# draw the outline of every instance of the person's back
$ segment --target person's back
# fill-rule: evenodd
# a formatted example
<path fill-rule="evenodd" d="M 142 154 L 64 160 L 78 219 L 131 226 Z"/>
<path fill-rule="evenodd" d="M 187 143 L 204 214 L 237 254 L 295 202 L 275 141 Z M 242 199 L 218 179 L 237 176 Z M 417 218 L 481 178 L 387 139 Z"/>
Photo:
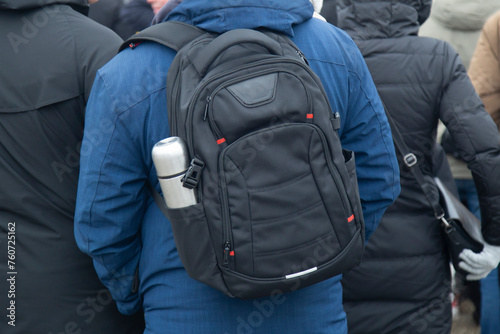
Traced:
<path fill-rule="evenodd" d="M 87 0 L 64 1 L 72 5 L 58 4 L 58 0 L 34 1 L 7 0 L 0 3 L 0 40 L 3 46 L 0 50 L 1 65 L 0 70 L 0 245 L 0 269 L 5 277 L 0 285 L 3 319 L 0 323 L 0 333 L 118 333 L 141 333 L 144 325 L 141 317 L 125 317 L 118 312 L 109 292 L 98 279 L 89 257 L 79 251 L 73 234 L 73 217 L 76 198 L 80 147 L 83 134 L 85 106 L 96 71 L 114 56 L 121 40 L 118 36 L 79 13 L 88 10 Z"/>
<path fill-rule="evenodd" d="M 92 149 L 91 154 L 82 160 L 82 174 L 76 214 L 76 235 L 79 246 L 96 260 L 99 276 L 109 287 L 123 282 L 114 283 L 112 273 L 116 271 L 132 276 L 139 264 L 139 293 L 131 294 L 129 289 L 111 289 L 121 311 L 127 314 L 143 306 L 147 325 L 147 333 L 253 333 L 346 333 L 345 315 L 342 310 L 341 289 L 338 277 L 286 294 L 275 294 L 270 297 L 252 300 L 232 299 L 215 290 L 188 277 L 176 251 L 170 224 L 164 217 L 152 199 L 146 183 L 159 187 L 151 156 L 151 149 L 155 143 L 169 136 L 165 85 L 167 72 L 176 52 L 161 45 L 144 42 L 134 48 L 123 51 L 99 72 L 87 112 L 86 125 L 112 121 L 113 129 L 98 146 L 84 139 L 83 149 Z M 333 109 L 341 114 L 342 124 L 341 137 L 344 147 L 355 150 L 360 190 L 368 236 L 374 230 L 382 213 L 399 192 L 398 173 L 389 128 L 375 90 L 359 51 L 347 35 L 324 22 L 312 18 L 312 7 L 308 0 L 280 1 L 241 1 L 233 5 L 223 0 L 182 2 L 166 19 L 187 22 L 218 33 L 233 29 L 264 27 L 289 35 L 306 56 L 312 68 L 321 78 Z M 98 220 L 101 231 L 94 229 Z"/>
<path fill-rule="evenodd" d="M 430 1 L 424 1 L 418 5 L 408 0 L 374 2 L 359 0 L 340 0 L 339 26 L 351 35 L 362 52 L 382 99 L 393 117 L 409 148 L 415 153 L 424 174 L 430 176 L 434 173 L 432 159 L 438 118 L 446 124 L 476 176 L 484 216 L 483 231 L 487 242 L 500 244 L 499 215 L 490 208 L 496 206 L 500 185 L 494 169 L 500 161 L 498 142 L 493 123 L 485 112 L 455 51 L 447 42 L 417 36 L 419 25 L 429 13 Z M 451 320 L 449 260 L 445 251 L 439 223 L 411 172 L 402 167 L 401 178 L 402 191 L 399 198 L 384 216 L 377 231 L 368 243 L 363 262 L 359 267 L 345 275 L 343 280 L 345 303 L 350 333 L 398 333 L 404 331 L 411 333 L 445 333 L 450 331 Z"/>

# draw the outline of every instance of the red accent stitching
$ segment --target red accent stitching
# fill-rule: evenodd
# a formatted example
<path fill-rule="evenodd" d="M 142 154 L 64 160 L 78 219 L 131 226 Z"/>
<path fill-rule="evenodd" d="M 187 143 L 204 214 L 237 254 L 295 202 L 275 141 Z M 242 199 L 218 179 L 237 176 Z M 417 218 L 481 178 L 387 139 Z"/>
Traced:
<path fill-rule="evenodd" d="M 349 222 L 353 221 L 355 217 L 353 213 L 350 217 L 348 217 L 347 221 Z"/>
<path fill-rule="evenodd" d="M 313 119 L 314 115 L 310 113 L 311 114 L 307 114 L 306 117 L 308 119 Z"/>
<path fill-rule="evenodd" d="M 234 251 L 230 251 L 229 255 L 232 256 L 236 255 L 235 254 L 235 252 Z"/>
<path fill-rule="evenodd" d="M 224 138 L 219 139 L 217 140 L 217 144 L 219 144 L 219 145 L 225 142 L 227 140 Z"/>

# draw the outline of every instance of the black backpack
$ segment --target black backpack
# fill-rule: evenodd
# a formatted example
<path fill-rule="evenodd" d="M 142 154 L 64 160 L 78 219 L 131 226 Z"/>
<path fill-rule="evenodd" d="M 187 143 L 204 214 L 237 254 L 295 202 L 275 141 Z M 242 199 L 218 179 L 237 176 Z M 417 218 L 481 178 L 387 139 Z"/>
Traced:
<path fill-rule="evenodd" d="M 158 192 L 154 191 L 156 201 L 171 222 L 178 253 L 189 276 L 234 297 L 245 299 L 291 291 L 308 286 L 345 272 L 360 263 L 364 247 L 364 224 L 357 183 L 353 153 L 342 149 L 337 132 L 340 125 L 339 113 L 333 113 L 319 78 L 314 74 L 300 50 L 285 36 L 264 30 L 237 29 L 219 35 L 179 22 L 166 22 L 151 27 L 135 35 L 124 43 L 121 48 L 134 47 L 141 41 L 153 41 L 179 51 L 170 67 L 167 78 L 168 115 L 171 135 L 181 137 L 187 144 L 192 163 L 184 179 L 184 186 L 197 189 L 198 204 L 179 209 L 168 209 Z"/>

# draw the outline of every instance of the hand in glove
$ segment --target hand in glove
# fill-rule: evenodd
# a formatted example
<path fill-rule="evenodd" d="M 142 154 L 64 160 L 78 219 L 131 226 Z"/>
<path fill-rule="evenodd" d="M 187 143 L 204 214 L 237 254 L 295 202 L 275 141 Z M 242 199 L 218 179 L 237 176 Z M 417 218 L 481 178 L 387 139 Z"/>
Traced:
<path fill-rule="evenodd" d="M 466 280 L 478 280 L 486 277 L 493 269 L 497 267 L 500 261 L 500 246 L 495 246 L 485 243 L 483 249 L 481 253 L 475 253 L 467 248 L 460 253 L 459 258 L 464 261 L 459 262 L 459 267 L 465 270 L 471 274 L 466 276 Z"/>

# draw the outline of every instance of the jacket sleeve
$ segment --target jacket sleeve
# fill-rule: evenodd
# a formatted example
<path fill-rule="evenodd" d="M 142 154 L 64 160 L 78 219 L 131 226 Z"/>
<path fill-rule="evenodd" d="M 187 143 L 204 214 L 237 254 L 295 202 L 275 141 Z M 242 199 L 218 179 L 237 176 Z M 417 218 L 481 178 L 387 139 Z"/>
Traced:
<path fill-rule="evenodd" d="M 370 74 L 362 55 L 354 44 L 354 49 L 349 52 L 353 67 L 349 70 L 348 106 L 345 112 L 341 135 L 341 140 L 344 147 L 355 152 L 357 176 L 366 229 L 366 241 L 377 227 L 386 209 L 396 200 L 400 192 L 399 166 L 397 160 L 391 132 L 385 112 Z"/>
<path fill-rule="evenodd" d="M 443 87 L 439 108 L 440 118 L 448 129 L 461 157 L 467 164 L 472 173 L 479 197 L 481 211 L 483 235 L 487 242 L 494 245 L 500 245 L 500 136 L 497 128 L 491 117 L 485 110 L 482 103 L 473 86 L 457 54 L 448 43 L 444 43 L 444 58 L 443 71 L 444 76 Z"/>
<path fill-rule="evenodd" d="M 140 145 L 128 129 L 133 126 L 140 126 L 140 120 L 132 122 L 126 118 L 127 112 L 117 112 L 103 80 L 98 73 L 87 107 L 85 130 L 81 151 L 81 162 L 75 218 L 75 236 L 79 248 L 93 258 L 95 269 L 101 280 L 110 291 L 117 304 L 119 311 L 125 314 L 132 314 L 140 308 L 138 293 L 131 293 L 134 275 L 138 265 L 141 252 L 140 228 L 147 202 L 147 190 L 145 186 L 146 173 L 141 153 Z"/>
<path fill-rule="evenodd" d="M 78 58 L 78 63 L 81 64 L 80 71 L 81 81 L 83 84 L 81 88 L 87 103 L 89 97 L 97 70 L 103 66 L 116 55 L 120 46 L 123 41 L 117 34 L 110 29 L 101 25 L 96 22 L 78 14 L 72 15 L 78 15 L 74 20 L 86 21 L 82 24 L 76 24 L 72 27 L 75 40 L 75 52 Z"/>

